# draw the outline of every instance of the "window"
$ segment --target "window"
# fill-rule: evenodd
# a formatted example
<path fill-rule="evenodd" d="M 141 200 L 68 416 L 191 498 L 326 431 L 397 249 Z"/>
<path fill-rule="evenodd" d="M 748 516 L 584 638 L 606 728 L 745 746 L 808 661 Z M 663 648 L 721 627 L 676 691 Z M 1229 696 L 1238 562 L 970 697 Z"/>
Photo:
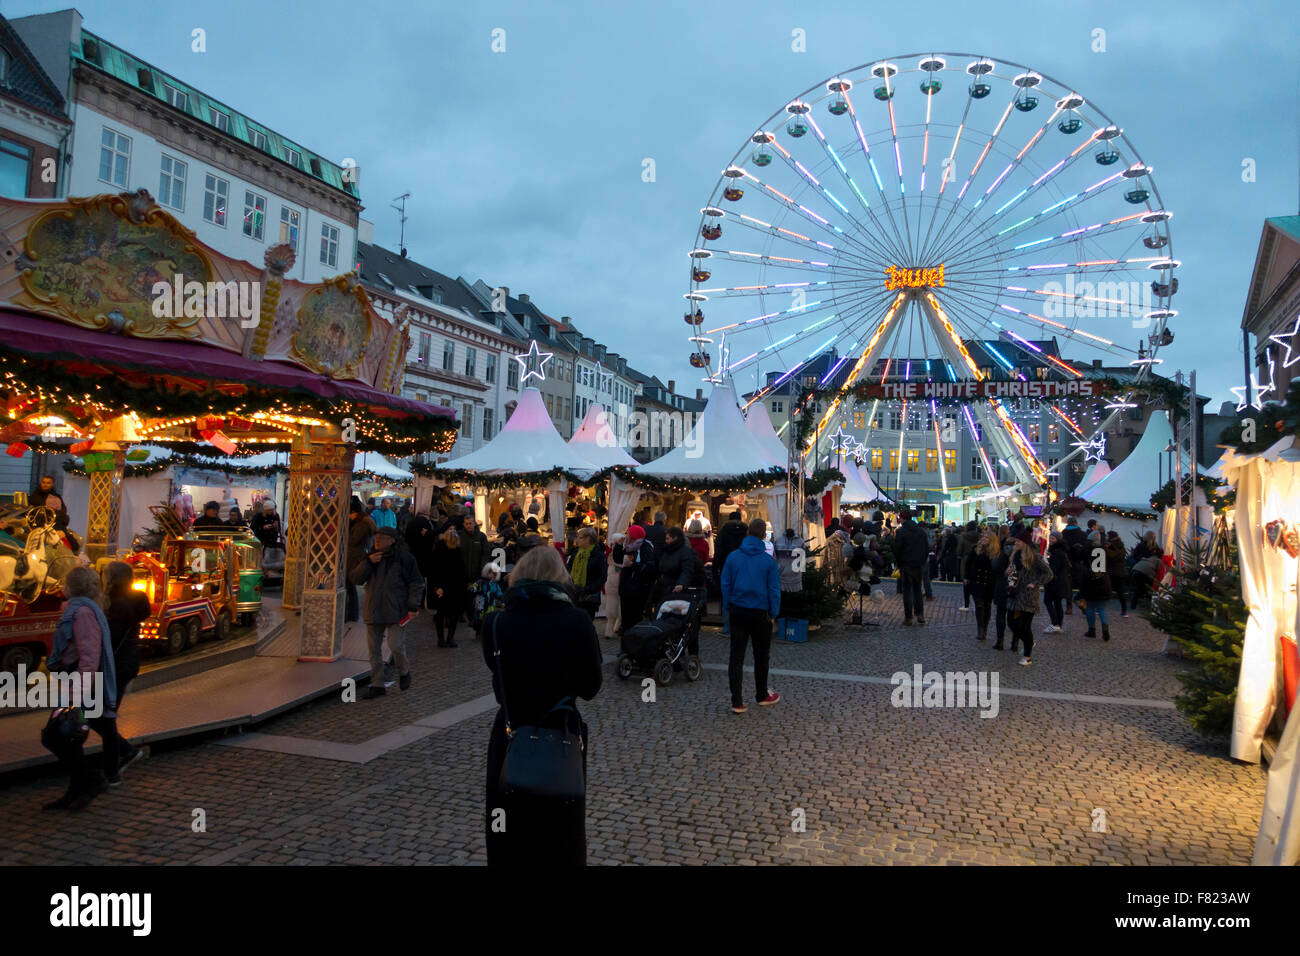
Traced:
<path fill-rule="evenodd" d="M 871 449 L 870 454 L 870 465 L 871 469 L 879 471 L 882 468 L 883 454 L 881 449 Z"/>
<path fill-rule="evenodd" d="M 981 424 L 977 422 L 973 422 L 972 425 L 974 438 L 976 442 L 982 441 L 982 428 Z"/>
<path fill-rule="evenodd" d="M 30 173 L 31 150 L 19 144 L 0 139 L 0 195 L 16 198 L 26 198 Z"/>
<path fill-rule="evenodd" d="M 279 241 L 290 245 L 296 254 L 298 250 L 299 220 L 299 215 L 298 211 L 282 206 L 280 216 L 280 224 Z"/>
<path fill-rule="evenodd" d="M 507 365 L 507 387 L 511 389 L 518 389 L 519 385 L 519 367 L 518 363 L 512 360 Z"/>
<path fill-rule="evenodd" d="M 979 479 L 981 471 L 981 462 L 979 456 L 972 456 L 971 463 L 971 469 L 970 476 L 973 481 Z"/>
<path fill-rule="evenodd" d="M 282 145 L 281 151 L 283 159 L 291 165 L 298 169 L 301 165 L 301 155 L 299 151 L 286 145 Z"/>
<path fill-rule="evenodd" d="M 485 381 L 489 383 L 494 383 L 496 379 L 497 356 L 494 352 L 485 354 Z"/>
<path fill-rule="evenodd" d="M 419 332 L 419 338 L 417 356 L 417 362 L 428 364 L 431 344 L 431 335 L 427 332 Z"/>
<path fill-rule="evenodd" d="M 321 240 L 320 262 L 333 268 L 337 266 L 337 262 L 339 238 L 339 232 L 338 228 L 328 223 L 322 223 Z"/>
<path fill-rule="evenodd" d="M 899 467 L 899 453 L 898 449 L 891 449 L 889 453 L 889 471 L 897 471 Z"/>
<path fill-rule="evenodd" d="M 926 449 L 926 471 L 929 473 L 935 472 L 938 468 L 938 449 Z"/>
<path fill-rule="evenodd" d="M 223 132 L 229 132 L 230 120 L 230 115 L 211 106 L 209 106 L 208 111 L 209 122 Z"/>
<path fill-rule="evenodd" d="M 484 440 L 490 440 L 493 436 L 493 408 L 485 408 L 484 412 L 482 432 L 482 436 Z"/>
<path fill-rule="evenodd" d="M 784 414 L 784 400 L 775 400 L 771 402 L 770 407 L 771 413 L 778 415 Z"/>
<path fill-rule="evenodd" d="M 3 48 L 0 48 L 0 83 L 5 83 L 7 80 L 8 67 L 10 56 Z"/>
<path fill-rule="evenodd" d="M 473 378 L 476 374 L 476 349 L 467 347 L 465 359 L 465 374 Z"/>
<path fill-rule="evenodd" d="M 249 128 L 248 132 L 251 145 L 260 150 L 266 151 L 267 146 L 267 139 L 264 133 L 255 129 Z"/>
<path fill-rule="evenodd" d="M 563 403 L 563 410 L 562 419 L 571 419 L 572 416 L 571 401 L 568 397 L 562 399 Z"/>
<path fill-rule="evenodd" d="M 957 469 L 957 454 L 955 450 L 951 449 L 945 449 L 943 453 L 944 459 L 944 469 L 949 474 L 955 474 Z"/>
<path fill-rule="evenodd" d="M 1048 428 L 1048 440 L 1050 444 L 1058 444 L 1060 440 L 1059 435 L 1059 427 L 1055 424 L 1050 424 Z"/>
<path fill-rule="evenodd" d="M 553 396 L 546 394 L 544 397 L 544 402 L 550 417 L 554 418 L 555 414 L 553 406 Z"/>
<path fill-rule="evenodd" d="M 443 361 L 443 371 L 453 371 L 455 366 L 455 347 L 453 342 L 449 340 L 444 342 Z"/>
<path fill-rule="evenodd" d="M 462 418 L 460 435 L 464 437 L 469 437 L 472 433 L 474 410 L 473 404 L 465 402 L 462 406 Z"/>
<path fill-rule="evenodd" d="M 159 203 L 183 212 L 184 206 L 185 185 L 187 172 L 187 164 L 164 154 L 161 159 L 161 164 L 159 194 Z"/>
<path fill-rule="evenodd" d="M 856 429 L 865 429 L 865 411 L 859 410 L 854 410 L 853 415 L 853 427 Z"/>
<path fill-rule="evenodd" d="M 267 206 L 267 201 L 265 197 L 246 190 L 245 197 L 243 220 L 243 234 L 261 242 L 264 238 L 265 217 Z"/>
<path fill-rule="evenodd" d="M 900 413 L 896 411 L 890 412 L 890 429 L 896 431 L 901 430 L 902 423 Z"/>
<path fill-rule="evenodd" d="M 186 111 L 188 107 L 188 94 L 184 91 L 170 84 L 163 82 L 163 98 L 171 105 L 179 110 Z"/>
<path fill-rule="evenodd" d="M 920 455 L 919 450 L 907 450 L 907 470 L 910 472 L 919 472 L 920 466 Z"/>
<path fill-rule="evenodd" d="M 106 127 L 102 130 L 99 172 L 99 180 L 125 188 L 127 183 L 131 150 L 131 140 L 127 137 Z"/>
<path fill-rule="evenodd" d="M 1131 421 L 1140 422 L 1144 419 L 1144 410 L 1140 405 L 1129 410 L 1128 416 Z"/>
<path fill-rule="evenodd" d="M 1038 444 L 1040 441 L 1040 427 L 1038 423 L 1033 423 L 1028 425 L 1027 432 L 1028 441 L 1033 444 Z"/>
<path fill-rule="evenodd" d="M 205 174 L 205 185 L 203 219 L 223 228 L 226 227 L 229 184 L 228 182 L 210 174 Z"/>

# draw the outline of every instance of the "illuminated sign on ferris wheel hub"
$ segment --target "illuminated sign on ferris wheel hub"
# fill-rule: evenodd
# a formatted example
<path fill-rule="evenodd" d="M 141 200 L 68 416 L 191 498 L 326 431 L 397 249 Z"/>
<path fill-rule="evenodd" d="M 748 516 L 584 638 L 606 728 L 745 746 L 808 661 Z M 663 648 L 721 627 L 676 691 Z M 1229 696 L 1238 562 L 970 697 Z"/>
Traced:
<path fill-rule="evenodd" d="M 945 286 L 945 264 L 941 264 L 936 268 L 924 268 L 908 269 L 890 265 L 885 270 L 885 286 L 887 290 L 936 288 Z"/>
<path fill-rule="evenodd" d="M 1094 382 L 1090 380 L 1056 381 L 1013 381 L 967 380 L 954 382 L 914 381 L 880 383 L 863 389 L 866 398 L 883 400 L 1022 398 L 1050 399 L 1074 397 L 1095 397 Z"/>

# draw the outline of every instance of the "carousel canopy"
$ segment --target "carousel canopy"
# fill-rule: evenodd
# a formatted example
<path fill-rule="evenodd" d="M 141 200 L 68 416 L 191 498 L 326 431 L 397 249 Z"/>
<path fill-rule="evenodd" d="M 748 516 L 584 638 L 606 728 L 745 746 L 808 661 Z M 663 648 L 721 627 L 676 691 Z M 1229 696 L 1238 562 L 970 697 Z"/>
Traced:
<path fill-rule="evenodd" d="M 583 420 L 575 434 L 568 442 L 569 447 L 583 457 L 603 469 L 617 465 L 636 467 L 641 464 L 619 445 L 609 424 L 608 414 L 602 405 L 592 404 L 588 408 Z"/>
<path fill-rule="evenodd" d="M 714 386 L 705 408 L 684 442 L 658 459 L 639 468 L 637 474 L 663 479 L 672 478 L 716 481 L 721 486 L 732 480 L 762 472 L 772 472 L 772 485 L 784 480 L 783 469 L 774 464 L 770 455 L 748 430 L 730 381 Z"/>
<path fill-rule="evenodd" d="M 746 428 L 759 445 L 768 455 L 774 465 L 784 468 L 787 464 L 788 451 L 773 428 L 768 412 L 762 404 L 754 403 L 745 417 Z"/>
<path fill-rule="evenodd" d="M 498 435 L 481 448 L 469 454 L 436 466 L 433 472 L 454 470 L 492 475 L 497 474 L 550 472 L 559 470 L 589 475 L 601 470 L 596 464 L 565 442 L 556 429 L 545 407 L 540 391 L 533 386 L 522 390 L 516 408 Z"/>
<path fill-rule="evenodd" d="M 1090 489 L 1098 482 L 1110 474 L 1111 469 L 1108 463 L 1102 459 L 1098 459 L 1089 466 L 1079 484 L 1072 494 L 1078 497 L 1087 497 Z"/>
<path fill-rule="evenodd" d="M 1111 507 L 1151 511 L 1150 497 L 1159 490 L 1159 477 L 1164 450 L 1173 440 L 1173 432 L 1167 414 L 1157 409 L 1151 413 L 1146 429 L 1136 447 L 1121 463 L 1103 477 L 1095 481 L 1084 496 L 1091 502 L 1103 504 Z M 1184 472 L 1189 464 L 1184 462 Z"/>

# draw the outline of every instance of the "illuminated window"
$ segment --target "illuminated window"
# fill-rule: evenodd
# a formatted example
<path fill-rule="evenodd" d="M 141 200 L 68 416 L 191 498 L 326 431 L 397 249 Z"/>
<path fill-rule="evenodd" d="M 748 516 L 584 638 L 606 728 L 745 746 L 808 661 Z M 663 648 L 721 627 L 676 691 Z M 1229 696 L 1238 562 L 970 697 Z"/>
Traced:
<path fill-rule="evenodd" d="M 890 471 L 897 471 L 899 464 L 899 453 L 897 449 L 891 449 L 889 453 L 889 467 Z"/>
<path fill-rule="evenodd" d="M 944 449 L 944 463 L 945 471 L 950 474 L 955 474 L 957 469 L 957 454 L 955 450 L 951 449 Z"/>
<path fill-rule="evenodd" d="M 281 210 L 280 223 L 279 241 L 289 245 L 297 253 L 298 246 L 299 224 L 300 219 L 298 211 L 282 206 Z"/>
<path fill-rule="evenodd" d="M 919 472 L 920 468 L 920 455 L 919 450 L 914 449 L 907 451 L 907 470 L 910 472 Z"/>
<path fill-rule="evenodd" d="M 855 410 L 853 413 L 853 427 L 856 429 L 861 429 L 865 428 L 865 412 L 860 410 Z"/>
<path fill-rule="evenodd" d="M 1038 423 L 1029 424 L 1027 430 L 1029 443 L 1038 444 L 1040 440 L 1040 427 Z"/>
<path fill-rule="evenodd" d="M 937 449 L 927 449 L 926 454 L 926 471 L 932 473 L 938 469 L 938 453 Z"/>
<path fill-rule="evenodd" d="M 878 471 L 882 466 L 883 454 L 881 449 L 871 449 L 870 456 L 871 468 Z"/>

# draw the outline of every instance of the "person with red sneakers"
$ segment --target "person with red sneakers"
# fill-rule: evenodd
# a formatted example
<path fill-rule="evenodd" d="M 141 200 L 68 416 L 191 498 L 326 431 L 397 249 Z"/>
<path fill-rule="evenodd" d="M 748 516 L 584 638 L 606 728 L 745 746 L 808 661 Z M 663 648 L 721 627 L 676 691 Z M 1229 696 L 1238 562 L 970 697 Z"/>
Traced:
<path fill-rule="evenodd" d="M 732 713 L 742 714 L 748 711 L 743 698 L 743 674 L 746 648 L 752 641 L 757 702 L 761 707 L 778 703 L 781 695 L 770 690 L 767 683 L 773 619 L 777 617 L 780 607 L 780 573 L 776 560 L 768 554 L 764 543 L 767 530 L 765 521 L 756 518 L 748 525 L 748 534 L 738 548 L 730 554 L 722 572 L 721 583 L 724 605 L 729 608 L 731 636 L 731 644 L 728 670 Z"/>

